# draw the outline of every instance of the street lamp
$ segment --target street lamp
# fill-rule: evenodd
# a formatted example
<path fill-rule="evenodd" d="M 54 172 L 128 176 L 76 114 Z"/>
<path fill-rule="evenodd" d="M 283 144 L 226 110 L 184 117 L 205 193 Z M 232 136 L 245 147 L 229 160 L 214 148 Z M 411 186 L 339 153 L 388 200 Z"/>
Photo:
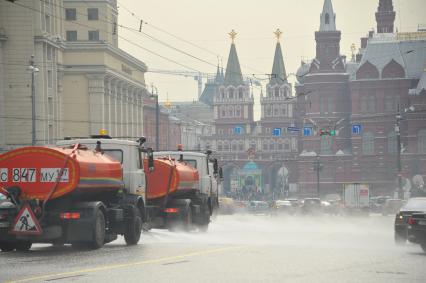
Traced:
<path fill-rule="evenodd" d="M 156 138 L 156 149 L 158 152 L 159 148 L 159 111 L 158 94 L 158 90 L 152 83 L 151 85 L 152 90 L 151 93 L 151 98 L 155 100 L 156 107 L 155 118 L 155 126 L 156 130 L 155 134 Z M 156 92 L 154 93 L 154 88 Z"/>
<path fill-rule="evenodd" d="M 31 72 L 31 92 L 32 112 L 32 145 L 33 147 L 36 143 L 36 116 L 35 97 L 35 76 L 39 71 L 39 69 L 35 66 L 34 61 L 34 55 L 31 55 L 31 58 L 29 62 L 30 65 L 28 66 L 27 70 Z"/>
<path fill-rule="evenodd" d="M 397 192 L 398 198 L 403 198 L 402 185 L 402 180 L 401 151 L 402 147 L 401 146 L 401 138 L 400 127 L 400 123 L 403 118 L 402 119 L 402 114 L 400 108 L 400 106 L 398 105 L 396 117 L 395 130 L 395 132 L 397 140 L 397 172 L 398 186 L 398 190 Z M 404 109 L 403 113 L 406 113 L 410 111 L 412 112 L 415 110 L 414 106 L 410 106 L 409 108 Z"/>

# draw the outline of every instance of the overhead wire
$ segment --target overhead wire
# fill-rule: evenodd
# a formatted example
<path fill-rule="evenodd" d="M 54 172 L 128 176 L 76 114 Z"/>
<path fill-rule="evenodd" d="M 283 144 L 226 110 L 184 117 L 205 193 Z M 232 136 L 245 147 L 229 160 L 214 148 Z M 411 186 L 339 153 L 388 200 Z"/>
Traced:
<path fill-rule="evenodd" d="M 199 71 L 194 68 L 190 67 L 180 63 L 175 60 L 169 58 L 149 49 L 124 37 L 117 34 L 117 37 L 145 51 L 175 64 L 190 70 L 196 71 L 198 72 Z M 112 34 L 114 33 L 104 29 L 100 29 L 97 27 L 81 23 L 82 22 L 73 21 L 72 23 L 76 25 L 82 26 L 88 28 L 95 28 L 99 30 L 108 34 Z M 10 2 L 14 5 L 16 5 L 21 7 L 25 9 L 31 10 L 38 13 L 42 15 L 45 14 L 41 10 L 28 6 L 15 2 Z M 66 21 L 66 19 L 60 16 L 55 15 L 51 14 L 52 17 L 63 21 Z M 60 5 L 54 4 L 52 2 L 52 5 L 58 7 L 66 9 L 65 8 L 65 7 Z M 42 1 L 44 0 L 40 0 L 38 1 Z"/>

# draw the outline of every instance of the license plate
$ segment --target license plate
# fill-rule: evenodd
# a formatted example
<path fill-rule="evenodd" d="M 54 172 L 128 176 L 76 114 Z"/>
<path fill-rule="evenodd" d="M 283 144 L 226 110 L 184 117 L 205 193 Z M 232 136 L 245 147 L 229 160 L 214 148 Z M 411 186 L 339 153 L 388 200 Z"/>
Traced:
<path fill-rule="evenodd" d="M 419 225 L 426 225 L 426 220 L 421 220 L 420 222 L 419 220 Z"/>

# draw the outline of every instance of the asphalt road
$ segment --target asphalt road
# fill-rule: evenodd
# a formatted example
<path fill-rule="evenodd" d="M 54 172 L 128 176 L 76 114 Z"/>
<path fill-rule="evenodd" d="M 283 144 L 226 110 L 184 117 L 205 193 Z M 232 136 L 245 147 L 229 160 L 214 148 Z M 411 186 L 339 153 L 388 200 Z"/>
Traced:
<path fill-rule="evenodd" d="M 393 217 L 373 216 L 362 218 L 324 217 L 308 217 L 280 218 L 265 216 L 234 215 L 218 217 L 207 233 L 176 233 L 160 230 L 153 230 L 144 234 L 138 246 L 127 247 L 121 238 L 101 249 L 93 251 L 75 250 L 69 246 L 53 247 L 46 245 L 35 245 L 30 252 L 0 253 L 0 282 L 198 282 L 387 282 L 426 282 L 426 256 L 418 246 L 412 245 L 397 248 L 393 242 Z"/>

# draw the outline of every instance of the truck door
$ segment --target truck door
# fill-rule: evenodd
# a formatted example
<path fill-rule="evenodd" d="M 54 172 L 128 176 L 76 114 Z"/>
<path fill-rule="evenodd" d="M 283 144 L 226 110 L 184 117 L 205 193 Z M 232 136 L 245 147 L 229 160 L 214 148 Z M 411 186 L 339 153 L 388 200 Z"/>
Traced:
<path fill-rule="evenodd" d="M 125 180 L 127 175 L 127 179 L 125 182 L 128 187 L 130 193 L 136 194 L 144 196 L 146 187 L 145 178 L 145 174 L 143 168 L 143 164 L 141 154 L 137 147 L 131 147 L 129 157 L 129 161 L 127 165 L 130 167 L 126 170 L 125 175 Z"/>

